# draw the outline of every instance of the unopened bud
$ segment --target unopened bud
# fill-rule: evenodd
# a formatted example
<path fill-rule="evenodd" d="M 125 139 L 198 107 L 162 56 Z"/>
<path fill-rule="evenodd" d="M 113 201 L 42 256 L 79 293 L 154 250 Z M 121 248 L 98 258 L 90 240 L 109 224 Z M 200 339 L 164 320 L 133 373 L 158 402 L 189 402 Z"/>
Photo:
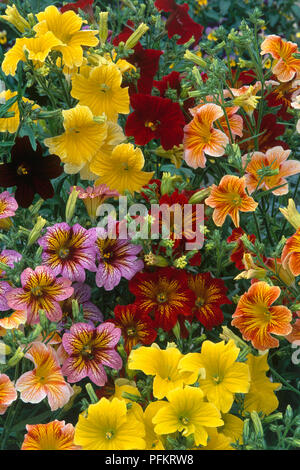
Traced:
<path fill-rule="evenodd" d="M 28 247 L 35 243 L 36 241 L 40 236 L 41 232 L 47 221 L 43 218 L 40 216 L 38 216 L 37 221 L 35 224 L 28 237 L 27 247 L 28 245 Z"/>
<path fill-rule="evenodd" d="M 194 193 L 190 198 L 188 202 L 190 204 L 196 204 L 201 202 L 209 196 L 211 191 L 211 188 L 204 188 Z"/>
<path fill-rule="evenodd" d="M 262 438 L 264 434 L 262 424 L 260 419 L 256 411 L 252 411 L 251 414 L 251 420 L 252 420 L 255 433 L 258 438 Z"/>
<path fill-rule="evenodd" d="M 79 191 L 76 190 L 76 187 L 74 187 L 68 199 L 66 206 L 65 217 L 66 215 L 66 222 L 69 223 L 70 223 L 72 219 L 74 214 Z"/>
<path fill-rule="evenodd" d="M 207 63 L 201 58 L 194 53 L 193 54 L 190 50 L 186 50 L 184 57 L 185 59 L 193 62 L 197 65 L 202 67 L 203 68 L 207 68 Z"/>
<path fill-rule="evenodd" d="M 142 23 L 138 26 L 138 27 L 136 31 L 135 30 L 127 40 L 125 44 L 124 49 L 133 49 L 139 41 L 142 36 L 149 30 L 149 28 L 146 24 Z"/>
<path fill-rule="evenodd" d="M 91 383 L 87 383 L 85 387 L 90 399 L 91 403 L 94 404 L 98 402 L 99 400 L 95 392 Z"/>
<path fill-rule="evenodd" d="M 99 37 L 101 45 L 103 46 L 106 42 L 108 35 L 108 12 L 100 12 L 99 31 Z"/>
<path fill-rule="evenodd" d="M 8 368 L 9 367 L 13 367 L 17 364 L 18 364 L 20 360 L 24 357 L 24 354 L 20 347 L 19 347 L 14 354 L 9 360 L 7 363 Z"/>

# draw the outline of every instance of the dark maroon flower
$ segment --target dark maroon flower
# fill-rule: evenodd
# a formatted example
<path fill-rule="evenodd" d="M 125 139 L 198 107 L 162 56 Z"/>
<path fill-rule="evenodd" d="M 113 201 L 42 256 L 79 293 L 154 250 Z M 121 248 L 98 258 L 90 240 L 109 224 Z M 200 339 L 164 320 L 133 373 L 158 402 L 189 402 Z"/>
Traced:
<path fill-rule="evenodd" d="M 21 138 L 17 138 L 11 152 L 11 162 L 0 165 L 0 187 L 8 188 L 16 185 L 15 198 L 21 207 L 26 208 L 31 204 L 34 198 L 35 194 L 39 194 L 43 199 L 48 199 L 54 197 L 54 190 L 50 180 L 59 176 L 63 170 L 61 166 L 59 157 L 55 155 L 50 155 L 43 158 L 43 151 L 41 146 L 37 141 L 37 147 L 35 151 L 32 149 L 28 136 Z"/>
<path fill-rule="evenodd" d="M 128 117 L 125 128 L 125 132 L 127 136 L 134 136 L 136 145 L 144 145 L 153 139 L 160 139 L 161 145 L 165 150 L 169 150 L 175 146 L 179 146 L 182 142 L 183 136 L 183 129 L 185 122 L 182 112 L 178 103 L 173 102 L 169 99 L 143 94 L 136 94 L 131 97 L 131 105 L 134 110 Z"/>
<path fill-rule="evenodd" d="M 77 2 L 71 3 L 68 4 L 60 8 L 61 13 L 71 10 L 77 13 L 79 9 L 83 10 L 84 11 L 89 11 L 89 7 L 93 4 L 94 0 L 78 0 Z"/>
<path fill-rule="evenodd" d="M 155 0 L 155 6 L 159 11 L 170 12 L 170 14 L 166 22 L 166 28 L 168 32 L 168 37 L 171 38 L 176 34 L 181 37 L 177 40 L 177 44 L 185 44 L 193 35 L 195 40 L 194 45 L 198 44 L 199 41 L 202 36 L 204 28 L 203 26 L 198 24 L 192 20 L 188 13 L 189 9 L 188 4 L 179 5 L 173 0 Z"/>
<path fill-rule="evenodd" d="M 129 86 L 129 93 L 133 94 L 137 92 L 146 94 L 151 93 L 154 77 L 158 70 L 160 56 L 164 53 L 160 50 L 146 49 L 139 43 L 134 48 L 134 53 L 127 58 L 126 60 L 138 69 L 140 76 L 137 82 L 137 91 L 131 83 L 124 83 Z M 129 20 L 119 35 L 114 38 L 113 43 L 116 47 L 121 41 L 125 43 L 135 29 L 135 26 L 133 22 Z"/>

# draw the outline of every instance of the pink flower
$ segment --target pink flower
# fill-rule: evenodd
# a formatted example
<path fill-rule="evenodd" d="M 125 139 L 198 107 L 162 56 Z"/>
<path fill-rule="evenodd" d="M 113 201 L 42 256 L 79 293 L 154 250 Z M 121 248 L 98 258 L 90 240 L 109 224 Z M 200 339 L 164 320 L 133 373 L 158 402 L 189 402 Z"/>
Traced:
<path fill-rule="evenodd" d="M 17 201 L 11 195 L 8 191 L 4 191 L 3 193 L 0 193 L 0 229 L 5 228 L 6 229 L 10 227 L 11 223 L 9 217 L 13 217 L 18 207 Z"/>

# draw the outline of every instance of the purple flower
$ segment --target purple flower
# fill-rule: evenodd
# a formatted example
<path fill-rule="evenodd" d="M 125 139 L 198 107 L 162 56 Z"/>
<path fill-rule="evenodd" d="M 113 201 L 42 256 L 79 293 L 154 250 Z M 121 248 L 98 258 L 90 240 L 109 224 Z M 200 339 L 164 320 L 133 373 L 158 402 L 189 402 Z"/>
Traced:
<path fill-rule="evenodd" d="M 91 288 L 87 284 L 81 283 L 74 283 L 72 287 L 73 287 L 74 291 L 73 295 L 64 301 L 61 306 L 63 313 L 62 326 L 67 318 L 72 318 L 72 301 L 73 299 L 77 300 L 79 307 L 82 307 L 84 317 L 87 321 L 94 322 L 103 322 L 103 316 L 101 312 L 96 305 L 90 302 L 91 292 Z"/>
<path fill-rule="evenodd" d="M 85 282 L 85 269 L 92 271 L 96 271 L 95 259 L 96 253 L 95 241 L 97 237 L 96 230 L 92 229 L 87 230 L 78 224 L 71 227 L 66 223 L 59 223 L 47 229 L 47 234 L 38 241 L 39 245 L 43 248 L 42 258 L 44 264 L 52 268 L 56 275 L 60 274 L 72 281 Z"/>
<path fill-rule="evenodd" d="M 98 237 L 96 241 L 96 245 L 98 249 L 98 253 L 97 253 L 99 261 L 96 276 L 96 283 L 98 287 L 104 287 L 105 290 L 110 291 L 120 283 L 122 276 L 129 281 L 135 274 L 143 269 L 144 265 L 143 261 L 137 258 L 137 254 L 141 251 L 142 247 L 137 245 L 133 245 L 130 241 L 116 238 L 109 238 L 109 232 L 102 228 L 96 228 Z"/>
<path fill-rule="evenodd" d="M 0 281 L 0 311 L 6 311 L 10 309 L 7 302 L 6 295 L 9 292 L 13 289 L 11 285 L 8 282 L 4 281 Z"/>
<path fill-rule="evenodd" d="M 21 260 L 22 256 L 21 254 L 13 250 L 2 250 L 0 254 L 0 262 L 6 265 L 11 268 L 15 267 L 14 266 L 14 263 L 18 263 Z M 1 267 L 0 269 L 0 278 L 4 277 L 6 272 L 1 270 Z"/>
<path fill-rule="evenodd" d="M 118 353 L 114 349 L 120 338 L 121 330 L 109 322 L 100 324 L 97 328 L 87 323 L 77 323 L 72 326 L 69 333 L 64 334 L 62 340 L 62 345 L 69 357 L 64 362 L 62 368 L 62 372 L 67 378 L 70 383 L 77 382 L 88 376 L 97 386 L 103 386 L 107 380 L 107 376 L 103 366 L 107 366 L 119 370 L 122 366 L 122 360 Z"/>

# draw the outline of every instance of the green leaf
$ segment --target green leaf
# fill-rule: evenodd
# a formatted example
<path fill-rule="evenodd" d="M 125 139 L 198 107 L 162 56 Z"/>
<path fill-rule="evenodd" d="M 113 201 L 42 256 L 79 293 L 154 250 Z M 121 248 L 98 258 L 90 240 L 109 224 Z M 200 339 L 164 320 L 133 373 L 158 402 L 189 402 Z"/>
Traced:
<path fill-rule="evenodd" d="M 5 104 L 0 104 L 0 118 L 6 117 L 5 116 L 6 113 L 10 108 L 18 99 L 18 95 L 17 95 L 7 100 Z"/>

